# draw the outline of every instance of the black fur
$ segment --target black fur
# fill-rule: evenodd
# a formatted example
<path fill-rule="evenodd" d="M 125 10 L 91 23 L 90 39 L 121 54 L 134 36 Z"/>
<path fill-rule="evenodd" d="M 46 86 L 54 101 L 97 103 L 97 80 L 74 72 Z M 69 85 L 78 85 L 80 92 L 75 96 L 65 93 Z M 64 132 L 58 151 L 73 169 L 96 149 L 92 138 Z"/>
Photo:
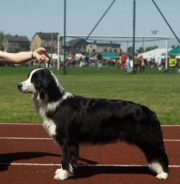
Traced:
<path fill-rule="evenodd" d="M 137 146 L 143 151 L 146 157 L 149 162 L 157 161 L 162 167 L 164 172 L 168 173 L 168 159 L 165 151 L 160 124 L 154 112 L 151 111 L 148 107 L 128 101 L 120 100 L 94 99 L 73 95 L 65 99 L 62 97 L 67 93 L 64 89 L 58 86 L 52 74 L 47 69 L 43 69 L 35 72 L 32 77 L 31 80 L 40 96 L 41 100 L 45 100 L 45 96 L 49 97 L 42 103 L 47 104 L 51 102 L 61 101 L 54 111 L 46 109 L 46 116 L 54 122 L 56 126 L 56 134 L 54 138 L 62 147 L 62 169 L 69 171 L 69 162 L 72 166 L 75 165 L 79 155 L 79 144 L 105 144 L 118 141 L 124 141 Z"/>

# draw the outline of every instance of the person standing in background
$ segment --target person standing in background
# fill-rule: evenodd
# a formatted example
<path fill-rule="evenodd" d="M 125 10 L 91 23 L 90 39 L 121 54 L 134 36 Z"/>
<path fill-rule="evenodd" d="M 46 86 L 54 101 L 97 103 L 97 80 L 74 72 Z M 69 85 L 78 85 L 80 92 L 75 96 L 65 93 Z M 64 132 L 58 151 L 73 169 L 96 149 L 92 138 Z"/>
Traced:
<path fill-rule="evenodd" d="M 126 54 L 124 53 L 122 53 L 121 58 L 121 69 L 125 70 L 126 56 Z"/>
<path fill-rule="evenodd" d="M 100 69 L 102 65 L 102 61 L 100 60 L 102 60 L 102 56 L 101 53 L 98 53 L 97 56 L 97 63 L 98 69 Z"/>

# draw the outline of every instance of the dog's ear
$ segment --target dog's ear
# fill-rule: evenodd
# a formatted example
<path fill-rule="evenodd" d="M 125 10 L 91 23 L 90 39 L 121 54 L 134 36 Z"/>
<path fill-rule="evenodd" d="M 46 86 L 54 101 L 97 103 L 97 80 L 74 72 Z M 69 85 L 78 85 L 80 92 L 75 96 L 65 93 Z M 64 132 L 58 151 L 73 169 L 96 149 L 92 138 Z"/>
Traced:
<path fill-rule="evenodd" d="M 47 88 L 52 86 L 54 84 L 54 80 L 49 70 L 45 70 L 45 75 L 44 75 L 42 80 L 43 82 L 43 88 L 44 86 L 47 90 Z"/>
<path fill-rule="evenodd" d="M 39 95 L 40 99 L 44 100 L 45 98 L 45 91 L 44 90 L 40 90 L 40 91 Z"/>

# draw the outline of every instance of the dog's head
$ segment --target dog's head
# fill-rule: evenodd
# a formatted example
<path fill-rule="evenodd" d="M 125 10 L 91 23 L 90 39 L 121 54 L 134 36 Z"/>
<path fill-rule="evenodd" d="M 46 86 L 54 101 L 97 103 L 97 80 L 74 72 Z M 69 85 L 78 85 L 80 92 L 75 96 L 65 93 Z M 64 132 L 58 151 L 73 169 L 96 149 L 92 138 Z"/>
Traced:
<path fill-rule="evenodd" d="M 26 93 L 32 93 L 42 100 L 54 101 L 58 99 L 63 95 L 64 91 L 63 89 L 58 82 L 57 78 L 54 75 L 54 74 L 47 69 L 39 68 L 41 69 L 36 69 L 30 72 L 29 76 L 28 74 L 28 79 L 18 84 L 18 88 L 21 92 Z"/>

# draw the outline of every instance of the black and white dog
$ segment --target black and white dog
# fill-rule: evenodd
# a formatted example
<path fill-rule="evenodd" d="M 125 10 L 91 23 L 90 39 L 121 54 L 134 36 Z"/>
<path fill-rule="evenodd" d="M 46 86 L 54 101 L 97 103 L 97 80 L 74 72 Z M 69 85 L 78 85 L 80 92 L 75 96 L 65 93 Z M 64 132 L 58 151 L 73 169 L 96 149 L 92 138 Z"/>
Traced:
<path fill-rule="evenodd" d="M 83 143 L 84 144 L 104 144 L 117 141 L 124 141 L 138 146 L 144 153 L 147 159 L 150 163 L 150 167 L 156 174 L 158 179 L 168 179 L 168 159 L 165 151 L 160 124 L 155 114 L 148 108 L 142 105 L 136 104 L 132 102 L 120 100 L 92 99 L 74 95 L 64 90 L 53 73 L 46 69 L 34 69 L 29 75 L 27 80 L 18 84 L 19 90 L 25 93 L 33 93 L 33 99 L 37 111 L 43 120 L 43 126 L 51 137 L 62 146 L 62 168 L 56 170 L 54 178 L 58 180 L 64 180 L 68 178 L 69 172 L 73 172 L 79 155 L 79 144 Z"/>

